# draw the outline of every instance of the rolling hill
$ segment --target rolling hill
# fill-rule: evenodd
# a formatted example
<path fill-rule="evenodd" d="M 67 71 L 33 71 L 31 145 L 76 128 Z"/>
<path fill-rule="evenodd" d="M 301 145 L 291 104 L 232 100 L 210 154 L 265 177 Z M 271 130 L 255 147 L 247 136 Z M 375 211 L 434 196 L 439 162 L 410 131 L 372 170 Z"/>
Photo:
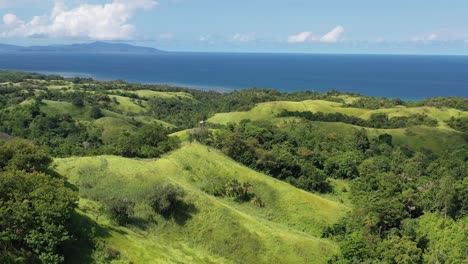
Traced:
<path fill-rule="evenodd" d="M 142 223 L 125 228 L 115 226 L 104 218 L 98 219 L 97 224 L 109 232 L 109 237 L 103 238 L 109 245 L 119 250 L 123 255 L 124 259 L 136 263 L 152 263 L 156 259 L 162 263 L 179 263 L 183 262 L 200 263 L 325 263 L 328 258 L 339 251 L 337 247 L 331 240 L 320 238 L 323 228 L 339 220 L 350 208 L 345 205 L 295 188 L 288 184 L 251 170 L 236 163 L 218 151 L 193 142 L 157 160 L 136 160 L 110 156 L 55 159 L 56 171 L 63 175 L 80 190 L 80 209 L 83 214 L 91 219 L 96 219 L 98 202 L 113 197 L 128 198 L 137 202 L 135 217 Z M 166 220 L 151 213 L 145 202 L 145 198 L 152 186 L 157 183 L 174 184 L 183 188 L 188 194 L 184 201 L 192 207 L 189 214 L 176 219 Z M 251 182 L 254 187 L 254 192 L 266 203 L 263 209 L 249 203 L 239 204 L 229 199 L 214 197 L 202 191 L 202 186 L 213 177 L 219 177 Z M 155 225 L 147 219 L 155 220 Z"/>

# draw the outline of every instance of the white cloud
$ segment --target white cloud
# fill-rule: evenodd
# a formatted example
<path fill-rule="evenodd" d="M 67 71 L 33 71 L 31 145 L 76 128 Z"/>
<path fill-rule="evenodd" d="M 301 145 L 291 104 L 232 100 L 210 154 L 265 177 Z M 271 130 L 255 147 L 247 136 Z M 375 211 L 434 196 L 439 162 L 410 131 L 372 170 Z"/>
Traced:
<path fill-rule="evenodd" d="M 21 23 L 23 22 L 19 20 L 16 15 L 11 13 L 8 13 L 3 16 L 3 22 L 6 26 L 11 27 L 9 26 L 14 26 L 16 24 Z"/>
<path fill-rule="evenodd" d="M 325 34 L 322 36 L 314 35 L 314 33 L 309 31 L 305 31 L 288 37 L 288 42 L 291 43 L 296 43 L 315 42 L 330 43 L 334 43 L 338 42 L 342 40 L 342 35 L 343 35 L 345 31 L 343 27 L 341 26 L 337 26 L 329 32 Z"/>
<path fill-rule="evenodd" d="M 240 33 L 236 33 L 231 39 L 232 42 L 249 42 L 257 40 L 256 33 L 250 33 L 244 34 Z"/>
<path fill-rule="evenodd" d="M 411 39 L 412 42 L 418 42 L 426 44 L 429 44 L 435 42 L 463 42 L 467 37 L 468 39 L 468 30 L 464 29 L 443 29 L 435 31 L 429 33 L 417 35 L 412 38 Z"/>
<path fill-rule="evenodd" d="M 341 40 L 342 35 L 344 34 L 344 28 L 341 26 L 337 26 L 331 31 L 326 34 L 320 38 L 320 42 L 329 43 L 335 43 Z"/>
<path fill-rule="evenodd" d="M 292 35 L 288 37 L 288 42 L 291 43 L 296 43 L 311 42 L 315 42 L 317 39 L 312 32 L 302 32 L 296 35 Z"/>
<path fill-rule="evenodd" d="M 0 36 L 7 37 L 15 36 L 18 37 L 26 37 L 43 36 L 55 38 L 73 38 L 103 40 L 123 40 L 130 39 L 134 36 L 135 28 L 129 21 L 135 14 L 138 10 L 149 10 L 156 6 L 157 2 L 150 0 L 114 0 L 110 3 L 93 5 L 89 4 L 82 4 L 77 7 L 71 9 L 67 8 L 62 0 L 56 0 L 54 7 L 49 15 L 33 17 L 31 21 L 27 22 L 21 22 L 12 29 L 0 32 Z"/>

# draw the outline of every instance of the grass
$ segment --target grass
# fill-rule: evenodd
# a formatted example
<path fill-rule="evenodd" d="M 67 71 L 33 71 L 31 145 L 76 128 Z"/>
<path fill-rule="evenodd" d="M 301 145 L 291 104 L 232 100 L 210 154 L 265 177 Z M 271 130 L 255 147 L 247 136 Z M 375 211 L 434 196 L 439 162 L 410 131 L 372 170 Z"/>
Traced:
<path fill-rule="evenodd" d="M 118 118 L 112 117 L 103 117 L 93 122 L 95 126 L 101 129 L 102 129 L 102 138 L 105 144 L 106 143 L 110 143 L 114 140 L 118 138 L 124 131 L 132 131 L 136 129 L 136 127 L 124 120 Z"/>
<path fill-rule="evenodd" d="M 253 171 L 236 163 L 218 151 L 196 143 L 186 144 L 184 147 L 158 160 L 137 160 L 111 156 L 59 159 L 55 161 L 57 171 L 68 178 L 71 183 L 79 187 L 82 199 L 81 208 L 91 219 L 96 217 L 92 210 L 84 210 L 83 205 L 92 200 L 103 200 L 113 197 L 126 197 L 136 202 L 135 224 L 119 232 L 111 232 L 106 241 L 121 252 L 124 258 L 135 263 L 246 263 L 325 263 L 330 256 L 338 252 L 338 246 L 331 241 L 319 238 L 323 228 L 339 220 L 349 209 L 346 205 L 295 188 L 283 182 Z M 171 220 L 166 220 L 151 212 L 144 201 L 153 184 L 171 183 L 181 186 L 187 193 L 185 200 L 190 212 Z M 201 191 L 202 186 L 213 177 L 219 177 L 251 182 L 254 187 L 254 193 L 264 201 L 266 206 L 261 208 L 249 203 L 239 204 L 229 199 L 214 197 Z M 108 221 L 98 220 L 100 225 L 115 229 L 122 230 Z"/>
<path fill-rule="evenodd" d="M 98 120 L 94 123 L 96 124 L 105 130 L 108 130 L 109 135 L 115 134 L 114 132 L 121 129 L 121 128 L 113 126 L 119 126 L 124 125 L 124 128 L 128 128 L 128 123 L 135 121 L 140 122 L 146 124 L 150 124 L 157 123 L 162 125 L 168 128 L 173 128 L 175 125 L 147 116 L 140 115 L 132 116 L 128 116 L 110 111 L 102 108 L 102 114 L 108 118 L 101 121 Z M 48 115 L 69 114 L 75 119 L 79 121 L 95 121 L 91 117 L 91 106 L 78 107 L 68 102 L 63 102 L 47 100 L 43 100 L 42 103 L 41 110 Z M 27 100 L 21 103 L 23 105 L 29 105 L 33 103 L 33 100 Z M 106 127 L 102 126 L 106 124 Z"/>
<path fill-rule="evenodd" d="M 468 117 L 468 112 L 447 108 L 423 107 L 419 107 L 409 108 L 402 106 L 392 108 L 373 110 L 357 108 L 351 108 L 343 107 L 341 103 L 319 100 L 307 100 L 302 102 L 280 101 L 261 103 L 259 104 L 249 111 L 243 112 L 219 113 L 210 118 L 208 121 L 214 123 L 225 124 L 231 122 L 239 122 L 244 119 L 257 120 L 263 120 L 273 118 L 284 110 L 295 111 L 306 111 L 330 113 L 336 113 L 336 112 L 361 118 L 368 119 L 374 113 L 387 113 L 389 117 L 402 116 L 407 116 L 411 114 L 425 114 L 441 122 L 449 119 L 452 117 Z"/>
<path fill-rule="evenodd" d="M 48 100 L 42 100 L 41 110 L 48 115 L 68 114 L 77 120 L 84 121 L 88 121 L 92 120 L 90 113 L 91 113 L 91 107 L 87 106 L 81 107 L 74 106 L 73 104 L 67 102 L 63 102 Z"/>
<path fill-rule="evenodd" d="M 244 119 L 257 120 L 270 120 L 279 126 L 286 126 L 290 125 L 289 121 L 301 119 L 290 117 L 286 118 L 275 117 L 285 109 L 292 111 L 306 111 L 332 113 L 337 112 L 366 119 L 370 117 L 372 113 L 381 112 L 387 113 L 390 117 L 399 116 L 406 116 L 412 114 L 426 114 L 430 117 L 440 121 L 437 127 L 418 126 L 405 129 L 381 129 L 365 128 L 371 137 L 377 137 L 382 134 L 386 133 L 392 135 L 394 140 L 395 145 L 405 146 L 416 151 L 426 149 L 437 152 L 445 150 L 449 147 L 457 147 L 466 143 L 462 134 L 448 127 L 444 122 L 452 117 L 468 117 L 468 112 L 448 108 L 422 107 L 408 108 L 403 106 L 386 109 L 373 110 L 354 108 L 348 108 L 342 107 L 340 103 L 318 100 L 306 100 L 308 101 L 296 102 L 282 101 L 263 103 L 259 104 L 249 111 L 243 112 L 219 113 L 210 118 L 208 121 L 213 123 L 226 124 L 230 122 L 239 122 Z M 362 127 L 342 123 L 324 122 L 314 122 L 318 128 L 332 135 L 349 135 Z"/>
<path fill-rule="evenodd" d="M 141 97 L 144 97 L 149 99 L 154 98 L 166 98 L 164 99 L 171 98 L 180 98 L 193 99 L 192 95 L 188 93 L 182 92 L 164 92 L 148 90 L 138 90 L 134 91 L 126 91 L 131 93 L 136 94 Z"/>
<path fill-rule="evenodd" d="M 131 98 L 122 96 L 110 95 L 108 96 L 113 99 L 118 101 L 118 103 L 112 103 L 112 106 L 121 111 L 125 113 L 133 113 L 137 114 L 141 113 L 146 112 L 146 101 L 139 100 L 141 101 L 141 105 L 137 104 L 135 99 L 132 100 Z"/>
<path fill-rule="evenodd" d="M 450 150 L 466 144 L 465 140 L 462 133 L 456 132 L 450 129 L 420 126 L 403 129 L 366 129 L 371 137 L 376 137 L 379 135 L 386 133 L 391 134 L 393 138 L 393 143 L 396 145 L 405 146 L 413 150 L 423 150 L 425 149 L 437 152 L 446 150 Z"/>

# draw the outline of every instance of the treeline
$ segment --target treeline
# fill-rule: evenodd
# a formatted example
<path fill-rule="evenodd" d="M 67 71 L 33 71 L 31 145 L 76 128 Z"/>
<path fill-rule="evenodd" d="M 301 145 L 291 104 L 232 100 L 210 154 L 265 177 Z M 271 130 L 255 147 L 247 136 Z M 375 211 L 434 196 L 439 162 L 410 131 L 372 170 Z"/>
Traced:
<path fill-rule="evenodd" d="M 437 120 L 429 118 L 427 115 L 419 114 L 412 114 L 408 116 L 397 116 L 390 119 L 386 113 L 373 113 L 368 120 L 363 119 L 353 116 L 346 115 L 341 113 L 331 113 L 315 112 L 306 111 L 304 112 L 284 110 L 277 116 L 282 117 L 300 117 L 311 121 L 334 122 L 340 122 L 363 127 L 385 129 L 407 128 L 407 127 L 424 125 L 429 126 L 437 126 Z"/>
<path fill-rule="evenodd" d="M 392 99 L 390 99 L 382 97 L 379 98 L 375 97 L 362 97 L 350 103 L 344 104 L 345 107 L 349 107 L 360 108 L 376 110 L 377 109 L 392 108 L 398 106 L 404 106 L 408 103 L 398 98 Z"/>
<path fill-rule="evenodd" d="M 47 75 L 36 73 L 21 72 L 13 71 L 4 71 L 0 70 L 0 83 L 12 82 L 15 83 L 22 82 L 28 80 L 34 79 L 39 80 L 45 80 L 49 81 L 54 80 L 63 80 L 64 78 L 58 75 Z"/>
<path fill-rule="evenodd" d="M 444 97 L 428 98 L 423 100 L 417 101 L 404 101 L 398 98 L 393 99 L 372 97 L 362 97 L 350 103 L 344 104 L 344 106 L 349 107 L 371 109 L 375 110 L 380 109 L 390 108 L 398 106 L 415 107 L 427 106 L 431 107 L 442 108 L 452 108 L 464 111 L 468 111 L 468 99 L 461 97 Z"/>

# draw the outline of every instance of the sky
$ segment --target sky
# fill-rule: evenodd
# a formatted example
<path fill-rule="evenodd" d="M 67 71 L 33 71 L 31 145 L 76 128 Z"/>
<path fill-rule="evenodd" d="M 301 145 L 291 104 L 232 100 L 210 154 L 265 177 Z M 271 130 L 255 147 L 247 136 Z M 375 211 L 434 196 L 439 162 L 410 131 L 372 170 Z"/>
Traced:
<path fill-rule="evenodd" d="M 468 0 L 394 0 L 390 1 L 376 0 L 174 0 L 0 0 L 0 43 L 29 46 L 38 45 L 81 43 L 96 41 L 121 42 L 137 45 L 153 47 L 170 51 L 255 52 L 308 53 L 415 54 L 468 54 Z"/>

